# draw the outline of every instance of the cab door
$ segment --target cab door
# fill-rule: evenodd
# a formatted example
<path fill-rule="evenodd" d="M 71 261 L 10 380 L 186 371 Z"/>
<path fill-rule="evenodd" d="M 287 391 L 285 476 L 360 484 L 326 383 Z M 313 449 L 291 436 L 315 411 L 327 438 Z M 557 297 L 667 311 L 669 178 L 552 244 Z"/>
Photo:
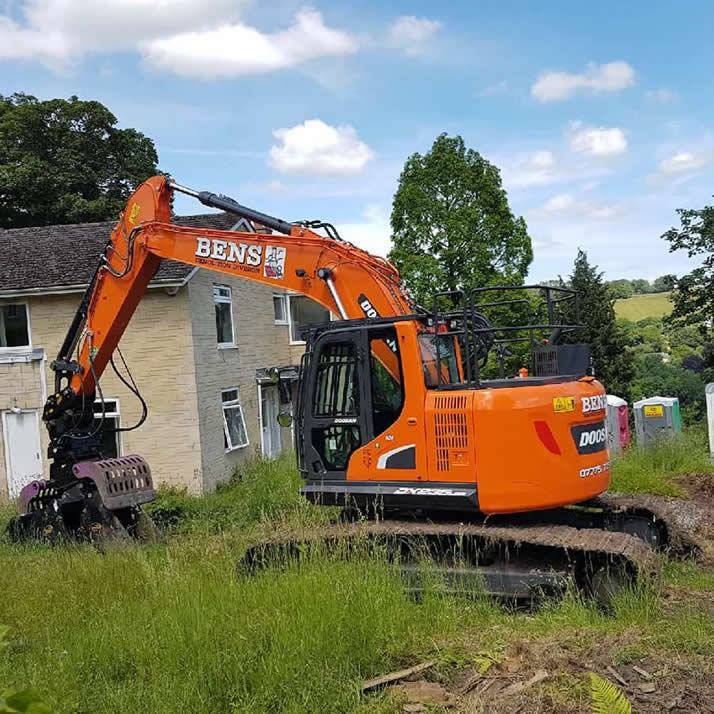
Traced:
<path fill-rule="evenodd" d="M 351 455 L 366 442 L 371 425 L 367 420 L 369 400 L 366 343 L 365 330 L 346 330 L 326 334 L 319 338 L 314 348 L 309 371 L 308 383 L 310 387 L 305 395 L 304 410 L 304 437 L 306 441 L 304 467 L 310 480 L 345 480 Z"/>

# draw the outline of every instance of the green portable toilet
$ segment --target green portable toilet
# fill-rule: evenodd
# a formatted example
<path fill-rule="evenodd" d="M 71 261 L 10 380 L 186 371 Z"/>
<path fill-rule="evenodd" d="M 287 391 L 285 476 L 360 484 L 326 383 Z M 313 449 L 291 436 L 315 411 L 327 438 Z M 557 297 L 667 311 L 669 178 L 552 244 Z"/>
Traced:
<path fill-rule="evenodd" d="M 681 432 L 681 422 L 678 398 L 672 398 L 656 396 L 648 399 L 644 399 L 634 403 L 633 407 L 636 431 L 638 442 L 642 444 L 666 437 L 670 437 Z"/>

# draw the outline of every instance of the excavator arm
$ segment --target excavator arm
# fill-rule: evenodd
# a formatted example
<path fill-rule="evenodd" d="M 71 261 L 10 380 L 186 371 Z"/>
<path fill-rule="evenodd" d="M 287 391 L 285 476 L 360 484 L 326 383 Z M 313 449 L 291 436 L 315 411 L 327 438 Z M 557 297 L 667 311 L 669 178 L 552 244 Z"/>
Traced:
<path fill-rule="evenodd" d="M 92 394 L 132 315 L 163 258 L 305 294 L 344 319 L 411 314 L 412 309 L 399 284 L 398 272 L 391 264 L 335 237 L 324 237 L 302 224 L 285 222 L 241 205 L 229 198 L 185 188 L 161 177 L 154 177 L 142 184 L 129 199 L 126 209 L 113 231 L 94 277 L 84 297 L 55 363 L 58 404 L 48 403 L 52 410 L 61 404 L 63 389 L 69 386 L 68 398 Z M 183 227 L 170 223 L 170 198 L 172 191 L 181 191 L 197 198 L 206 205 L 219 208 L 281 233 L 224 231 Z"/>
<path fill-rule="evenodd" d="M 413 311 L 395 268 L 387 261 L 366 252 L 341 239 L 331 225 L 319 223 L 289 223 L 241 205 L 231 198 L 189 189 L 158 175 L 141 184 L 130 198 L 103 251 L 97 269 L 83 297 L 53 366 L 56 387 L 45 403 L 43 418 L 50 433 L 50 481 L 37 481 L 22 490 L 20 506 L 31 514 L 61 508 L 77 511 L 60 519 L 64 525 L 86 511 L 86 502 L 94 498 L 94 521 L 98 528 L 112 520 L 101 509 L 114 498 L 117 513 L 125 511 L 115 529 L 120 532 L 136 525 L 138 505 L 154 498 L 149 466 L 139 456 L 102 461 L 94 421 L 94 400 L 96 387 L 145 291 L 164 258 L 306 295 L 344 319 L 406 315 Z M 259 232 L 226 231 L 183 227 L 171 223 L 170 197 L 175 190 L 193 196 L 204 204 L 253 221 Z M 388 369 L 395 358 L 386 345 L 380 358 Z M 56 530 L 42 519 L 33 519 L 44 529 Z M 323 227 L 327 236 L 315 232 Z"/>

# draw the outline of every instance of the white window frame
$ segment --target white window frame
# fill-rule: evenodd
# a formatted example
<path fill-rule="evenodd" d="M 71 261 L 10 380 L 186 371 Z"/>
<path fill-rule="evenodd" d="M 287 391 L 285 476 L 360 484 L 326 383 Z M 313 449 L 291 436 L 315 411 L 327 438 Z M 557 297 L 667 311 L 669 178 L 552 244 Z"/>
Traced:
<path fill-rule="evenodd" d="M 5 307 L 11 305 L 24 306 L 26 315 L 28 339 L 28 345 L 14 346 L 0 346 L 0 353 L 25 353 L 32 350 L 32 340 L 30 316 L 29 303 L 26 301 L 21 301 L 10 300 L 0 302 L 0 307 Z"/>
<path fill-rule="evenodd" d="M 231 327 L 231 342 L 217 342 L 217 349 L 230 349 L 236 347 L 235 340 L 235 330 L 232 300 L 232 290 L 229 285 L 221 284 L 213 284 L 213 292 L 214 314 L 215 312 L 215 305 L 220 304 L 228 304 L 230 309 Z M 228 290 L 228 296 L 219 294 L 219 290 Z"/>
<path fill-rule="evenodd" d="M 114 402 L 116 406 L 114 411 L 107 410 L 103 413 L 105 418 L 117 418 L 117 427 L 121 427 L 121 419 L 120 400 L 117 398 L 105 396 L 103 400 L 105 403 L 110 402 Z M 116 440 L 117 454 L 118 457 L 123 454 L 121 434 L 123 432 L 117 431 L 114 435 Z M 102 412 L 95 412 L 95 419 L 102 419 Z M 95 401 L 95 405 L 101 405 L 102 400 L 98 398 Z"/>
<path fill-rule="evenodd" d="M 228 446 L 224 449 L 226 453 L 249 446 L 249 438 L 247 426 L 240 398 L 240 389 L 236 386 L 221 390 L 221 401 L 223 425 L 225 441 Z M 233 445 L 231 439 L 226 417 L 226 409 L 237 409 L 243 422 L 243 427 L 245 434 L 245 443 L 241 444 Z M 230 400 L 225 400 L 224 395 L 228 392 L 232 392 L 236 392 L 237 398 Z"/>
<path fill-rule="evenodd" d="M 287 320 L 289 340 L 290 346 L 304 345 L 307 343 L 303 340 L 293 340 L 292 334 L 293 330 L 293 321 L 290 306 L 291 298 L 297 297 L 311 299 L 310 297 L 300 293 L 287 293 L 286 296 Z M 330 321 L 334 321 L 336 316 L 330 311 L 328 311 Z"/>
<path fill-rule="evenodd" d="M 289 296 L 284 293 L 275 293 L 272 295 L 274 307 L 276 299 L 281 302 L 283 306 L 283 311 L 285 315 L 285 318 L 281 320 L 276 317 L 274 319 L 274 324 L 283 326 L 287 325 L 289 326 L 290 317 L 289 308 Z M 274 311 L 275 313 L 275 306 Z"/>

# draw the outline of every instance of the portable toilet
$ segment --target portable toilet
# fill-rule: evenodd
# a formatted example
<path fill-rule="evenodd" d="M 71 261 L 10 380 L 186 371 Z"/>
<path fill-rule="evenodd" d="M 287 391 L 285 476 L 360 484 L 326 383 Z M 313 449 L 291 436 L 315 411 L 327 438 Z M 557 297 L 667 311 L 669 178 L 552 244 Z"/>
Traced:
<path fill-rule="evenodd" d="M 681 431 L 681 424 L 678 398 L 672 398 L 656 396 L 648 399 L 644 399 L 634 403 L 635 426 L 638 442 L 642 444 L 665 437 L 670 437 Z"/>
<path fill-rule="evenodd" d="M 607 431 L 608 447 L 611 454 L 615 454 L 628 447 L 631 439 L 630 434 L 628 407 L 628 403 L 623 399 L 614 395 L 607 394 Z"/>
<path fill-rule="evenodd" d="M 711 383 L 706 386 L 705 392 L 706 396 L 707 414 L 709 438 L 710 454 L 712 460 L 714 461 L 714 383 Z"/>

